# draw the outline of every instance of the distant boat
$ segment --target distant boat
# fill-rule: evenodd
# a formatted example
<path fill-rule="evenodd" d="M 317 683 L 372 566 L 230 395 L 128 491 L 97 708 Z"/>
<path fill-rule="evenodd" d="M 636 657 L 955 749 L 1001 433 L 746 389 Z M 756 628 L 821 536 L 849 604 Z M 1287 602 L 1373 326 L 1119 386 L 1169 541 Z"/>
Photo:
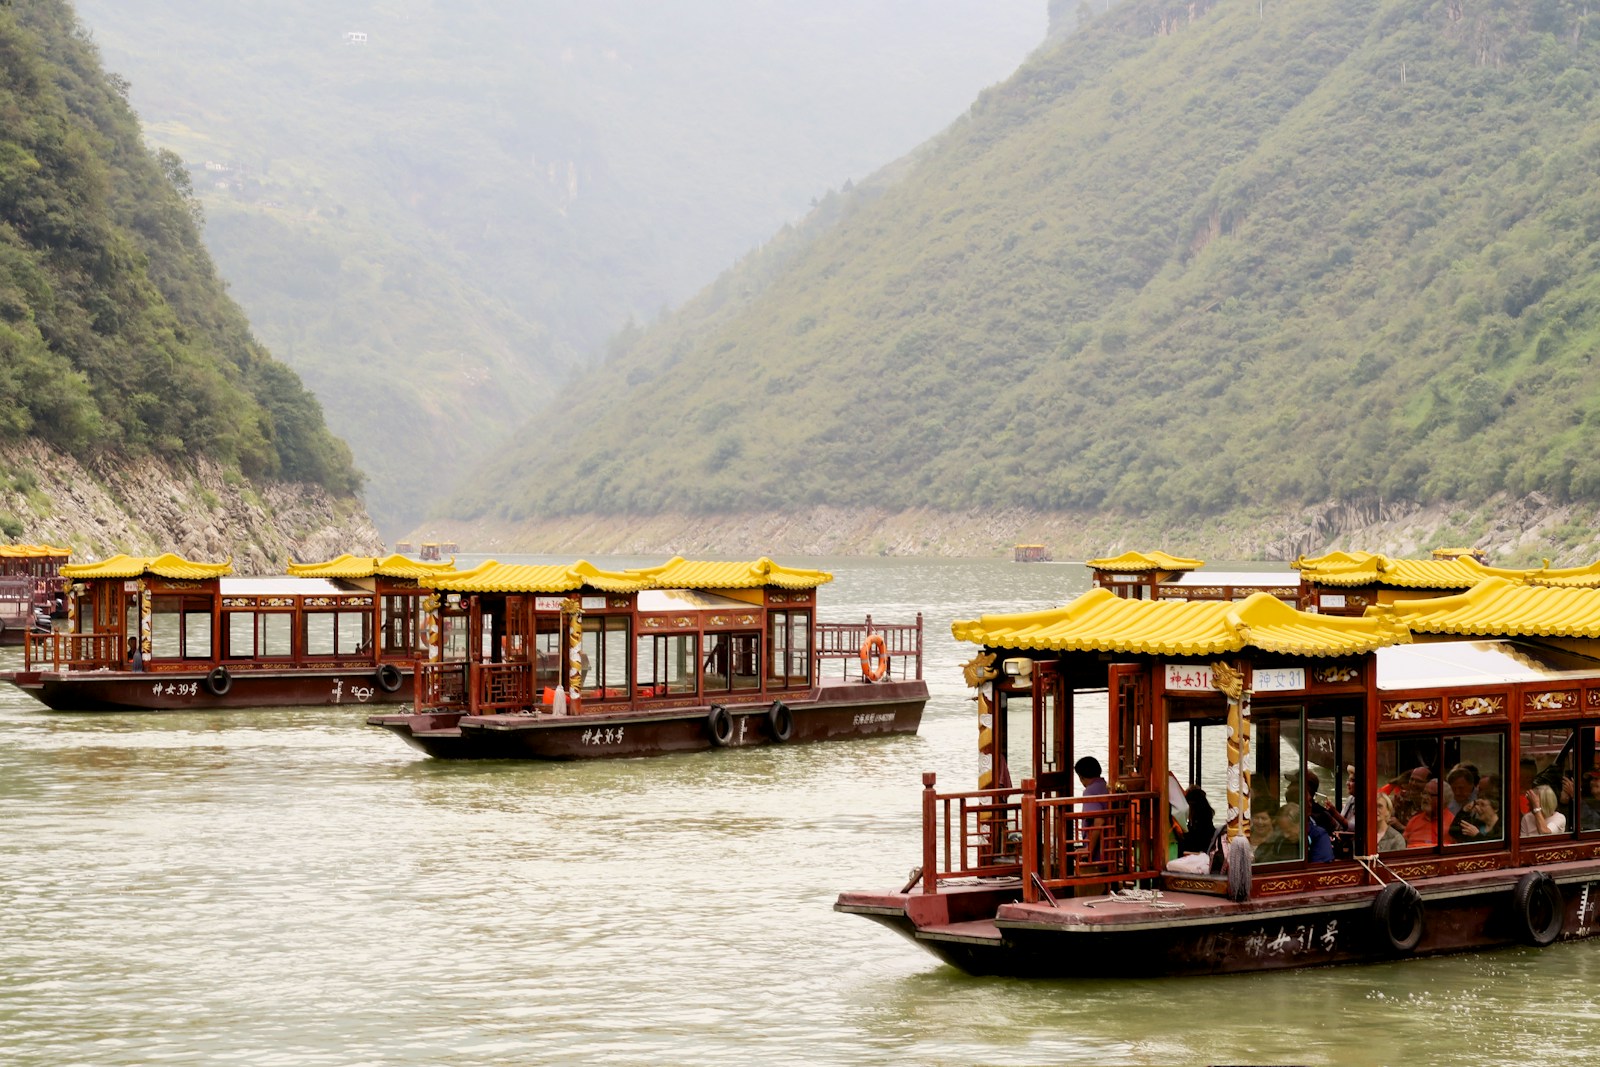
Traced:
<path fill-rule="evenodd" d="M 586 563 L 529 566 L 487 562 L 469 570 L 436 574 L 422 582 L 435 594 L 425 602 L 428 660 L 417 664 L 416 713 L 375 714 L 367 719 L 438 758 L 577 760 L 916 733 L 929 692 L 922 676 L 922 620 L 888 625 L 873 619 L 827 623 L 816 618 L 816 588 L 833 579 L 828 572 L 788 568 L 772 562 L 694 562 L 676 558 L 658 567 L 610 572 Z"/>
<path fill-rule="evenodd" d="M 59 576 L 59 568 L 70 558 L 70 549 L 45 545 L 12 544 L 0 546 L 0 645 L 13 646 L 22 645 L 29 630 L 48 629 L 48 618 L 56 614 L 64 584 Z"/>
<path fill-rule="evenodd" d="M 424 645 L 418 578 L 438 568 L 396 555 L 381 559 L 345 555 L 323 563 L 290 565 L 286 576 L 234 577 L 230 563 L 193 562 L 169 553 L 155 558 L 118 556 L 95 563 L 65 566 L 67 618 L 57 631 L 29 634 L 23 669 L 0 676 L 55 710 L 185 710 L 266 706 L 391 703 L 411 699 L 413 661 Z"/>
<path fill-rule="evenodd" d="M 1013 562 L 1051 562 L 1053 557 L 1048 547 L 1042 544 L 1018 544 L 1014 546 Z"/>

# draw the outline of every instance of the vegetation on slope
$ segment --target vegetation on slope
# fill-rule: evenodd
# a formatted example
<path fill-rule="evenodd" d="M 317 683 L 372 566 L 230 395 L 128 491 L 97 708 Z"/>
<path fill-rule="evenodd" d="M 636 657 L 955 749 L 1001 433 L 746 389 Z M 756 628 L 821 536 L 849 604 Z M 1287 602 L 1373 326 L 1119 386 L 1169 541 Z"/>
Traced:
<path fill-rule="evenodd" d="M 62 0 L 22 0 L 0 9 L 0 438 L 40 437 L 77 456 L 108 450 L 173 458 L 204 454 L 257 477 L 314 482 L 344 493 L 360 485 L 347 449 L 326 430 L 319 406 L 291 370 L 276 362 L 254 341 L 238 308 L 228 299 L 198 238 L 196 205 L 179 161 L 146 150 L 122 83 L 106 78 L 95 53 Z"/>
<path fill-rule="evenodd" d="M 724 278 L 722 289 L 748 292 L 731 312 L 663 324 L 556 402 L 562 430 L 531 426 L 515 455 L 457 500 L 453 512 L 511 518 L 550 513 L 763 510 L 811 504 L 1142 510 L 1181 516 L 1330 499 L 1437 502 L 1540 489 L 1560 501 L 1595 496 L 1600 488 L 1600 271 L 1600 187 L 1591 180 L 1600 156 L 1600 27 L 1580 0 L 1282 0 L 1276 3 L 1131 0 L 1087 22 L 989 93 L 892 188 L 838 205 L 839 223 L 793 256 L 770 287 Z"/>

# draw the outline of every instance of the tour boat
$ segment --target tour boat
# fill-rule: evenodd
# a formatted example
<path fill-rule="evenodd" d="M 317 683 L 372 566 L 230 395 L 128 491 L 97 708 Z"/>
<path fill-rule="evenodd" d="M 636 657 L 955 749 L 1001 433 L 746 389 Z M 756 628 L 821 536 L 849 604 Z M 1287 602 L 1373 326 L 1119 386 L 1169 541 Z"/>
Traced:
<path fill-rule="evenodd" d="M 1325 614 L 1360 615 L 1369 607 L 1417 599 L 1429 599 L 1464 592 L 1487 578 L 1497 577 L 1544 586 L 1582 588 L 1600 588 L 1600 562 L 1574 567 L 1501 568 L 1484 564 L 1481 553 L 1469 548 L 1436 549 L 1430 559 L 1399 559 L 1367 552 L 1334 552 L 1315 558 L 1302 557 L 1293 564 L 1301 579 L 1301 607 Z"/>
<path fill-rule="evenodd" d="M 1238 602 L 1134 600 L 1097 588 L 1058 609 L 954 622 L 953 635 L 982 649 L 964 669 L 976 699 L 981 772 L 976 790 L 938 791 L 935 774 L 923 774 L 920 865 L 899 891 L 845 892 L 835 908 L 881 922 L 956 967 L 975 974 L 1101 978 L 1239 972 L 1406 957 L 1589 937 L 1600 931 L 1600 645 L 1600 592 L 1496 578 L 1455 596 L 1379 607 L 1358 618 L 1301 612 L 1262 592 Z M 1209 823 L 1184 824 L 1197 783 L 1221 816 L 1218 837 L 1182 856 L 1176 841 L 1208 840 Z M 1084 737 L 1090 717 L 1103 716 L 1103 778 Z M 1008 738 L 1011 715 L 1031 722 L 1030 738 Z"/>
<path fill-rule="evenodd" d="M 29 635 L 23 669 L 0 676 L 55 710 L 159 710 L 338 704 L 387 704 L 411 699 L 413 662 L 422 647 L 419 578 L 450 566 L 426 564 L 394 555 L 383 559 L 345 555 L 323 563 L 290 565 L 285 576 L 234 577 L 230 562 L 193 562 L 168 553 L 155 558 L 120 555 L 95 563 L 65 566 L 67 618 L 62 631 Z"/>
<path fill-rule="evenodd" d="M 49 628 L 48 618 L 58 613 L 63 588 L 58 568 L 70 558 L 70 549 L 46 545 L 10 544 L 0 546 L 0 646 L 22 646 L 29 631 Z"/>
<path fill-rule="evenodd" d="M 428 660 L 418 663 L 415 712 L 369 717 L 433 757 L 566 760 L 639 756 L 685 751 L 915 733 L 929 693 L 922 677 L 922 618 L 913 623 L 825 622 L 816 618 L 816 589 L 832 579 L 827 572 L 784 567 L 764 558 L 754 562 L 696 562 L 675 558 L 658 567 L 605 572 L 591 564 L 520 566 L 488 561 L 472 569 L 431 575 L 419 582 L 434 593 L 425 603 Z"/>
<path fill-rule="evenodd" d="M 1241 600 L 1256 592 L 1266 592 L 1294 606 L 1302 606 L 1302 579 L 1293 571 L 1248 571 L 1228 572 L 1204 569 L 1202 560 L 1174 556 L 1158 551 L 1148 553 L 1129 551 L 1116 556 L 1084 561 L 1091 572 L 1091 584 L 1131 599 L 1164 600 Z"/>

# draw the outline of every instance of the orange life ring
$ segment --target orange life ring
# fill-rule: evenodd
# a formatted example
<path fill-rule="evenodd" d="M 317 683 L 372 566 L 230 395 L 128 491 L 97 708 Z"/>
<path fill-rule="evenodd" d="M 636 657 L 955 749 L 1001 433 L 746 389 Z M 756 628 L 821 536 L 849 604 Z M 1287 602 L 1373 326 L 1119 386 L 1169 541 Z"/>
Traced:
<path fill-rule="evenodd" d="M 880 680 L 887 674 L 889 667 L 889 657 L 884 639 L 881 634 L 871 633 L 864 640 L 860 650 L 860 659 L 863 676 L 867 681 L 874 682 Z"/>

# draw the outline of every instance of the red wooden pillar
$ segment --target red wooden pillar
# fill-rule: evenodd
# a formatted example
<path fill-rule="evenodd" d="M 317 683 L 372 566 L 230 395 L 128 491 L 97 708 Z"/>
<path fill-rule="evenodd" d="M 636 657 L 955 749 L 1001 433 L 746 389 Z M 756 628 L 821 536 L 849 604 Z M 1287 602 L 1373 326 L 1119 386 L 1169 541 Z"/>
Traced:
<path fill-rule="evenodd" d="M 926 771 L 922 776 L 924 790 L 922 795 L 923 835 L 923 892 L 930 896 L 937 893 L 937 865 L 938 861 L 937 834 L 937 795 L 935 789 L 936 773 Z"/>

